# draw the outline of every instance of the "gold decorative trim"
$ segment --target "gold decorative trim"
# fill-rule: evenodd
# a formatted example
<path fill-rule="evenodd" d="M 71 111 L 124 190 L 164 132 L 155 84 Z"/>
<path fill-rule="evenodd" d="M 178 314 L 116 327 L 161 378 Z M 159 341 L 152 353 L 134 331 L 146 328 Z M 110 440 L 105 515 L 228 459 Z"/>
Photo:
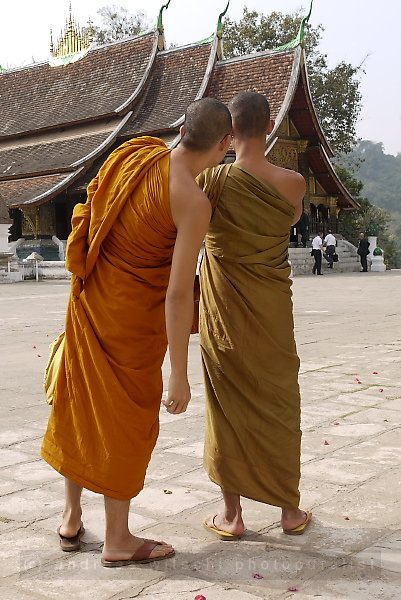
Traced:
<path fill-rule="evenodd" d="M 69 8 L 69 16 L 66 22 L 64 30 L 60 34 L 55 45 L 53 42 L 52 30 L 50 33 L 50 52 L 51 58 L 50 62 L 52 66 L 56 66 L 60 64 L 67 64 L 76 60 L 82 57 L 88 52 L 92 45 L 94 32 L 92 23 L 89 19 L 89 26 L 87 30 L 83 30 L 76 22 L 72 14 L 71 2 Z"/>

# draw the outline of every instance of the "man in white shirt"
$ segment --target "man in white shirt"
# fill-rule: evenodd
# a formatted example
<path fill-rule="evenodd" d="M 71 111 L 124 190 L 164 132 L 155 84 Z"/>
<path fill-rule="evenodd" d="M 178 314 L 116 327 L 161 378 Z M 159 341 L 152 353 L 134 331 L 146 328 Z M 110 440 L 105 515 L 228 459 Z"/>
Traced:
<path fill-rule="evenodd" d="M 313 239 L 312 244 L 312 250 L 311 254 L 314 258 L 315 261 L 312 272 L 313 274 L 322 275 L 321 270 L 322 259 L 323 239 L 323 232 L 319 232 L 317 236 Z"/>
<path fill-rule="evenodd" d="M 336 239 L 334 235 L 333 235 L 331 231 L 330 230 L 324 239 L 323 245 L 325 249 L 325 256 L 329 264 L 328 263 L 328 268 L 333 268 L 333 255 L 335 254 L 336 246 Z"/>

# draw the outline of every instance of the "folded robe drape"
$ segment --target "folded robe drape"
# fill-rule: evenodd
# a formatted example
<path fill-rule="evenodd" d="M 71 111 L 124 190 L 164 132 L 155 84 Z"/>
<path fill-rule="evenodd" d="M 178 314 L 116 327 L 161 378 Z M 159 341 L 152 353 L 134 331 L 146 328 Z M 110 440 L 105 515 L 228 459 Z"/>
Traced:
<path fill-rule="evenodd" d="M 277 506 L 295 508 L 299 502 L 300 454 L 300 399 L 298 381 L 299 362 L 294 337 L 293 313 L 288 252 L 289 233 L 294 214 L 294 207 L 274 189 L 248 171 L 236 165 L 225 165 L 208 170 L 199 178 L 199 183 L 216 207 L 206 239 L 205 252 L 201 273 L 201 287 L 200 334 L 207 395 L 207 420 L 204 464 L 210 478 L 226 491 Z"/>
<path fill-rule="evenodd" d="M 169 149 L 157 138 L 144 137 L 131 140 L 118 148 L 111 154 L 89 186 L 87 203 L 75 206 L 72 223 L 73 229 L 68 241 L 66 263 L 72 274 L 72 285 L 66 320 L 64 354 L 55 384 L 52 409 L 42 447 L 42 457 L 60 473 L 88 489 L 121 500 L 131 499 L 142 489 L 147 466 L 158 435 L 158 417 L 162 392 L 161 367 L 167 346 L 164 306 L 176 234 L 169 203 Z"/>

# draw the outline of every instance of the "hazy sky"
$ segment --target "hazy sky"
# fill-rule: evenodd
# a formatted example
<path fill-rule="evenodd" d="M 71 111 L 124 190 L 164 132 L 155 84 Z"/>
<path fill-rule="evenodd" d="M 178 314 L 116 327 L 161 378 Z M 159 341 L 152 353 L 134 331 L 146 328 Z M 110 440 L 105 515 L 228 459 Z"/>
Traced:
<path fill-rule="evenodd" d="M 325 28 L 321 48 L 329 56 L 329 62 L 332 66 L 343 59 L 357 66 L 369 55 L 364 65 L 367 74 L 362 77 L 363 110 L 358 127 L 358 133 L 361 138 L 384 142 L 386 152 L 395 154 L 401 151 L 401 38 L 400 34 L 401 12 L 401 0 L 383 0 L 379 2 L 371 0 L 315 0 L 311 21 L 313 25 L 322 24 Z M 0 66 L 17 66 L 48 57 L 50 26 L 57 34 L 63 26 L 68 12 L 68 0 L 15 0 L 2 3 L 0 27 Z M 205 38 L 215 30 L 218 14 L 226 6 L 226 0 L 172 0 L 164 18 L 167 41 L 182 44 L 193 42 Z M 80 24 L 85 24 L 90 16 L 96 23 L 98 19 L 96 12 L 101 6 L 113 4 L 122 5 L 134 12 L 143 10 L 154 23 L 163 0 L 72 0 L 73 13 Z M 228 16 L 235 20 L 241 16 L 243 6 L 267 13 L 273 11 L 290 12 L 302 6 L 306 9 L 310 2 L 293 0 L 231 0 Z"/>

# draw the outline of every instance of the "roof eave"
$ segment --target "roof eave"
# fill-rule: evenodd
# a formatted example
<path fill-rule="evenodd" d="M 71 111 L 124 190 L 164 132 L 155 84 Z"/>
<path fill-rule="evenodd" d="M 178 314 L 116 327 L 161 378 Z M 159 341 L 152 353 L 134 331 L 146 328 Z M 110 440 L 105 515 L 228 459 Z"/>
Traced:
<path fill-rule="evenodd" d="M 267 150 L 266 151 L 266 156 L 272 148 L 275 142 L 275 138 L 277 137 L 277 133 L 283 121 L 290 109 L 292 103 L 299 79 L 301 63 L 302 51 L 302 47 L 297 47 L 294 52 L 294 59 L 288 87 L 284 100 L 284 101 L 276 118 L 274 128 L 267 138 L 266 143 Z"/>
<path fill-rule="evenodd" d="M 205 74 L 194 101 L 198 100 L 204 97 L 206 93 L 213 73 L 213 69 L 217 58 L 219 40 L 216 34 L 212 43 L 208 62 Z M 184 123 L 185 119 L 185 115 L 183 115 L 170 125 L 170 129 L 174 130 L 180 127 Z M 178 134 L 172 143 L 170 148 L 175 148 L 179 143 L 181 138 L 181 134 Z"/>
<path fill-rule="evenodd" d="M 355 200 L 349 191 L 343 183 L 338 175 L 335 170 L 330 160 L 330 159 L 323 146 L 320 146 L 320 151 L 323 159 L 328 169 L 330 175 L 335 182 L 344 198 L 348 201 L 352 208 L 356 208 L 357 209 L 361 208 L 359 203 Z"/>
<path fill-rule="evenodd" d="M 149 59 L 148 64 L 141 80 L 133 94 L 122 104 L 117 108 L 113 112 L 121 116 L 125 114 L 127 110 L 132 110 L 149 79 L 149 77 L 155 62 L 158 49 L 159 39 L 161 34 L 156 30 L 154 37 L 153 45 L 151 55 Z"/>
<path fill-rule="evenodd" d="M 57 184 L 52 188 L 30 200 L 22 202 L 9 204 L 9 208 L 18 208 L 22 209 L 28 206 L 38 206 L 50 200 L 66 189 L 66 187 L 75 181 L 84 173 L 85 169 L 83 167 L 69 174 L 66 178 Z"/>
<path fill-rule="evenodd" d="M 124 117 L 116 128 L 108 137 L 104 142 L 88 155 L 70 165 L 70 168 L 78 168 L 78 170 L 73 172 L 62 181 L 54 187 L 31 200 L 18 204 L 13 205 L 20 208 L 29 205 L 39 205 L 50 200 L 57 195 L 63 192 L 73 183 L 89 169 L 96 159 L 108 149 L 116 140 L 120 131 L 125 125 L 132 115 L 132 110 Z"/>
<path fill-rule="evenodd" d="M 143 90 L 148 82 L 151 72 L 155 62 L 158 49 L 159 33 L 157 30 L 153 33 L 154 39 L 152 49 L 147 66 L 141 80 L 133 93 L 129 96 L 125 102 L 115 109 L 110 112 L 79 120 L 62 123 L 48 127 L 44 127 L 32 130 L 19 132 L 15 134 L 0 136 L 0 140 L 4 140 L 25 137 L 35 134 L 62 128 L 64 128 L 116 117 L 117 116 L 123 116 L 133 108 L 138 101 Z"/>
<path fill-rule="evenodd" d="M 305 58 L 305 52 L 303 48 L 301 48 L 302 60 L 300 72 L 304 86 L 306 98 L 309 110 L 319 139 L 326 153 L 330 158 L 334 156 L 334 153 L 323 131 L 323 129 L 314 104 L 310 88 L 308 75 L 307 70 L 307 66 Z"/>

